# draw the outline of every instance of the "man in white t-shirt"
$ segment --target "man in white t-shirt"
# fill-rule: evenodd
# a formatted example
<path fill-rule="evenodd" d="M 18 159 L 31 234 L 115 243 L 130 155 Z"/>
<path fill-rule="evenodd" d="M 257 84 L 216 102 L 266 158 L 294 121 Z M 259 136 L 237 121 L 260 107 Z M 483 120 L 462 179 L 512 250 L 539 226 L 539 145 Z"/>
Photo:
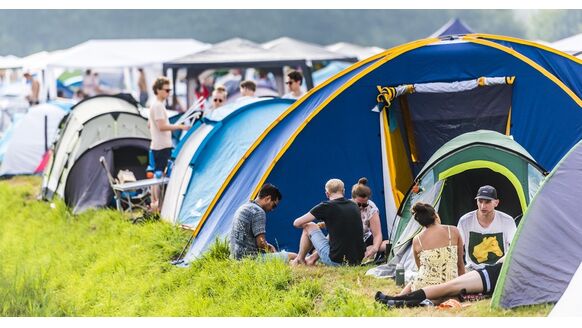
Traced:
<path fill-rule="evenodd" d="M 171 91 L 169 78 L 163 77 L 158 77 L 153 85 L 153 90 L 155 97 L 150 105 L 149 112 L 148 126 L 151 136 L 151 140 L 150 149 L 152 150 L 154 161 L 154 172 L 165 172 L 169 159 L 170 159 L 173 147 L 171 132 L 175 130 L 188 130 L 191 126 L 180 124 L 170 124 L 164 103 L 169 96 Z M 160 191 L 157 186 L 152 186 L 152 201 L 150 205 L 153 211 L 157 211 L 159 203 Z"/>
<path fill-rule="evenodd" d="M 495 210 L 499 203 L 496 190 L 494 187 L 487 185 L 479 188 L 476 198 L 477 202 L 477 210 L 467 213 L 460 218 L 458 225 L 459 230 L 464 243 L 466 268 L 469 270 L 475 270 L 480 269 L 487 265 L 495 264 L 499 259 L 506 255 L 510 244 L 516 231 L 516 226 L 512 217 L 500 211 Z"/>
<path fill-rule="evenodd" d="M 302 89 L 302 85 L 303 77 L 301 73 L 297 71 L 293 71 L 287 74 L 287 79 L 285 83 L 290 91 L 286 94 L 281 97 L 283 98 L 288 99 L 298 99 L 302 97 L 305 93 Z"/>

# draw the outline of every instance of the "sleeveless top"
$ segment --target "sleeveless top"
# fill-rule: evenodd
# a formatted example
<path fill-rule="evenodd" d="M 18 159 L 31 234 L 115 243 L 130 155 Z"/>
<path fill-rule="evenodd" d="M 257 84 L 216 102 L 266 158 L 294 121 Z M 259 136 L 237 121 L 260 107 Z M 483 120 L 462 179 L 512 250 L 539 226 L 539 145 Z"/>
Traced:
<path fill-rule="evenodd" d="M 414 291 L 430 285 L 434 285 L 446 282 L 457 277 L 458 275 L 457 261 L 458 261 L 457 245 L 451 245 L 451 239 L 450 226 L 448 226 L 449 245 L 442 247 L 428 250 L 424 250 L 419 236 L 418 240 L 422 250 L 419 253 L 419 259 L 420 265 L 417 276 L 415 278 L 411 286 L 411 290 Z"/>

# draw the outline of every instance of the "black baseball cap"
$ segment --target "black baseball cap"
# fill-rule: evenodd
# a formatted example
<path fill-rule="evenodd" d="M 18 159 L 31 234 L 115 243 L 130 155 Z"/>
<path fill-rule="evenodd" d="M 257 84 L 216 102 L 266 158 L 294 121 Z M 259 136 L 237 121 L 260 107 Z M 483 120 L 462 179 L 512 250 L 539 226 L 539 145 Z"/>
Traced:
<path fill-rule="evenodd" d="M 480 187 L 475 198 L 476 199 L 481 199 L 496 200 L 497 198 L 497 193 L 495 188 L 489 185 L 485 185 L 485 186 Z"/>

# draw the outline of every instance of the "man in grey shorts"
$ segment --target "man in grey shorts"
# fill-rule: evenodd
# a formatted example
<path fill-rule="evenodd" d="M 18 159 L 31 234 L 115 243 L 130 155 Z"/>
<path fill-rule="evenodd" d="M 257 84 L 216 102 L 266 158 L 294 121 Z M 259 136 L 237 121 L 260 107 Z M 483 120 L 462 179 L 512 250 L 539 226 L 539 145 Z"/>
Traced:
<path fill-rule="evenodd" d="M 325 186 L 325 192 L 329 200 L 317 205 L 304 215 L 296 219 L 293 224 L 297 228 L 303 229 L 298 254 L 293 264 L 304 264 L 313 265 L 319 258 L 323 264 L 330 266 L 338 266 L 343 264 L 354 265 L 360 265 L 365 251 L 360 211 L 356 204 L 344 197 L 344 183 L 338 179 L 330 179 Z M 318 252 L 306 258 L 307 254 L 313 247 Z M 329 233 L 329 240 L 321 230 L 325 226 Z M 316 219 L 322 221 L 318 224 L 312 223 Z"/>
<path fill-rule="evenodd" d="M 287 262 L 295 258 L 297 254 L 283 251 L 278 252 L 273 245 L 269 244 L 265 239 L 266 227 L 266 213 L 275 209 L 282 198 L 280 191 L 273 184 L 266 184 L 262 186 L 256 199 L 248 202 L 239 207 L 235 213 L 233 224 L 230 234 L 230 248 L 231 258 L 239 260 L 245 257 L 276 258 Z"/>

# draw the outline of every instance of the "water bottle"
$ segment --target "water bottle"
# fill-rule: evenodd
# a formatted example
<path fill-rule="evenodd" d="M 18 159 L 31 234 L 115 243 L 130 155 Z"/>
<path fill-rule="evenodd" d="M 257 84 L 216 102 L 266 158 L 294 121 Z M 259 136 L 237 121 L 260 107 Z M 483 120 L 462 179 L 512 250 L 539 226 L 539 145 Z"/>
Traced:
<path fill-rule="evenodd" d="M 404 268 L 402 263 L 398 263 L 396 266 L 395 275 L 395 279 L 396 285 L 401 287 L 404 286 L 405 281 L 405 277 L 404 275 L 405 273 Z"/>

